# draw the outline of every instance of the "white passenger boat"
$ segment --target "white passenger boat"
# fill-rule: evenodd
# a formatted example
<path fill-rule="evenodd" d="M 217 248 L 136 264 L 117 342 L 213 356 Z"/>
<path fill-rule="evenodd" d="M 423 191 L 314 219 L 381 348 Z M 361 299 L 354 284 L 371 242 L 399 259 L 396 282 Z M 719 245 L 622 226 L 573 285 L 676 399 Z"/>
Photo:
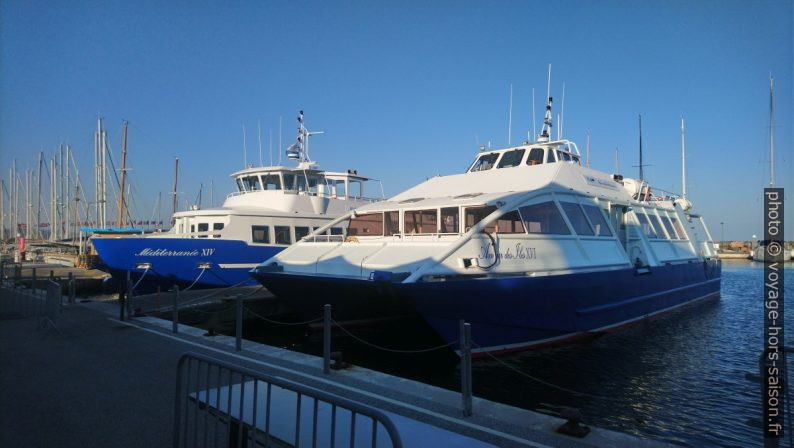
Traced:
<path fill-rule="evenodd" d="M 308 140 L 313 133 L 305 129 L 302 110 L 298 120 L 298 141 L 287 150 L 287 157 L 297 162 L 295 167 L 279 166 L 252 167 L 231 174 L 238 190 L 228 195 L 221 207 L 176 212 L 173 218 L 174 224 L 168 232 L 124 237 L 94 237 L 91 241 L 101 259 L 100 267 L 110 272 L 117 279 L 125 279 L 128 271 L 136 285 L 136 292 L 150 291 L 157 287 L 169 288 L 174 285 L 185 287 L 213 287 L 255 283 L 248 273 L 253 267 L 322 226 L 355 208 L 376 201 L 365 196 L 365 184 L 372 180 L 352 170 L 337 172 L 323 170 L 309 158 Z M 334 225 L 323 231 L 331 235 L 342 234 L 342 227 Z"/>
<path fill-rule="evenodd" d="M 355 319 L 416 311 L 448 342 L 459 340 L 459 320 L 471 322 L 475 352 L 520 350 L 611 330 L 689 303 L 719 295 L 721 267 L 714 244 L 702 216 L 694 213 L 687 199 L 653 196 L 648 183 L 583 167 L 576 144 L 567 140 L 549 141 L 551 97 L 543 130 L 537 141 L 498 150 L 482 150 L 464 174 L 434 177 L 383 202 L 358 208 L 261 264 L 251 274 L 305 316 L 318 317 L 324 303 L 331 303 L 335 319 Z M 326 230 L 342 226 L 345 235 L 328 236 Z"/>

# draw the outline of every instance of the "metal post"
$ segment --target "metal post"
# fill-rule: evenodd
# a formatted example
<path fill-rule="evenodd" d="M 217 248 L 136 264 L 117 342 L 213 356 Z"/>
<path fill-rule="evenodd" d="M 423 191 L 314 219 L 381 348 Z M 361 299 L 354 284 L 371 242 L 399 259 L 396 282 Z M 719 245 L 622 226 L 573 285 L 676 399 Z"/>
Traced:
<path fill-rule="evenodd" d="M 472 402 L 472 386 L 471 369 L 472 365 L 471 360 L 471 328 L 470 324 L 460 320 L 460 339 L 461 373 L 461 383 L 462 397 L 463 415 L 467 417 L 473 415 Z"/>
<path fill-rule="evenodd" d="M 179 304 L 179 285 L 174 285 L 173 289 L 174 293 L 174 297 L 172 311 L 172 333 L 178 333 L 178 326 L 179 318 L 178 320 Z"/>
<path fill-rule="evenodd" d="M 237 351 L 241 351 L 242 347 L 242 335 L 243 305 L 242 294 L 236 294 L 236 342 L 235 347 Z"/>
<path fill-rule="evenodd" d="M 69 296 L 68 302 L 72 304 L 76 303 L 75 302 L 76 290 L 76 283 L 75 279 L 74 274 L 73 272 L 69 272 L 68 289 L 68 298 Z"/>
<path fill-rule="evenodd" d="M 15 263 L 14 268 L 14 276 L 15 280 L 14 283 L 14 287 L 15 289 L 17 285 L 20 281 L 21 273 L 21 265 Z"/>
<path fill-rule="evenodd" d="M 323 342 L 323 373 L 326 374 L 330 373 L 331 336 L 331 304 L 325 304 L 324 307 Z"/>
<path fill-rule="evenodd" d="M 125 286 L 126 292 L 126 310 L 128 319 L 131 319 L 133 315 L 132 310 L 132 288 L 133 286 L 131 278 L 131 271 L 128 270 L 126 274 L 126 282 Z"/>
<path fill-rule="evenodd" d="M 5 279 L 5 261 L 2 259 L 0 259 L 0 283 L 2 283 Z M 2 220 L 2 216 L 0 213 L 0 227 L 1 229 L 3 224 Z M 2 196 L 2 192 L 0 190 L 0 197 Z M 0 230 L 1 233 L 3 231 L 1 230 Z"/>
<path fill-rule="evenodd" d="M 36 268 L 32 268 L 31 276 L 32 276 L 31 284 L 31 288 L 34 295 L 35 297 L 36 293 L 36 283 L 37 281 Z"/>

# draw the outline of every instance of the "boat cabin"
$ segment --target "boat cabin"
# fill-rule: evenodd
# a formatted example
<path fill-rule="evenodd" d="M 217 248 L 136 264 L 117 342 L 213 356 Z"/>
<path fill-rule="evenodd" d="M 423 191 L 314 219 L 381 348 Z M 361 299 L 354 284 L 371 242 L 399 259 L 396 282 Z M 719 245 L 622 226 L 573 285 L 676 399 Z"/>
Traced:
<path fill-rule="evenodd" d="M 493 151 L 485 150 L 480 153 L 466 172 L 475 172 L 486 171 L 494 168 L 498 169 L 509 168 L 524 165 L 534 166 L 546 163 L 567 162 L 581 164 L 579 151 L 572 142 L 564 141 L 558 144 L 543 146 L 519 147 Z"/>
<path fill-rule="evenodd" d="M 250 168 L 233 173 L 231 177 L 235 180 L 237 191 L 231 193 L 228 197 L 264 191 L 276 191 L 326 197 L 337 199 L 364 199 L 364 183 L 370 179 L 358 175 L 357 171 L 351 170 L 344 172 L 328 172 L 317 169 L 316 164 L 306 167 L 289 168 L 282 166 Z"/>

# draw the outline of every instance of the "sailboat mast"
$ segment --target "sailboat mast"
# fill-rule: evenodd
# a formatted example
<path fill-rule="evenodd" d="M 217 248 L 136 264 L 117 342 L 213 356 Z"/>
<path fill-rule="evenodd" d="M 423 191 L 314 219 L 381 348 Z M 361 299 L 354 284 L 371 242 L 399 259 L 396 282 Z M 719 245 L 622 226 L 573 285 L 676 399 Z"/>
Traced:
<path fill-rule="evenodd" d="M 177 187 L 178 177 L 179 159 L 177 156 L 175 159 L 175 167 L 174 182 L 172 196 L 173 194 L 172 203 L 172 214 L 171 225 L 173 226 L 175 221 L 173 216 L 176 212 L 177 202 Z"/>
<path fill-rule="evenodd" d="M 643 166 L 643 162 L 642 139 L 642 126 L 641 115 L 642 114 L 638 115 L 639 119 L 639 177 L 640 181 L 644 180 Z"/>
<path fill-rule="evenodd" d="M 36 234 L 38 239 L 43 239 L 41 235 L 41 198 L 42 176 L 43 152 L 39 152 L 38 165 L 37 181 L 38 185 L 37 192 L 37 201 L 36 224 Z"/>
<path fill-rule="evenodd" d="M 682 116 L 681 121 L 681 144 L 682 156 L 681 154 L 682 162 L 682 198 L 685 199 L 687 194 L 686 189 L 686 161 L 685 138 L 685 129 L 684 120 Z"/>
<path fill-rule="evenodd" d="M 126 165 L 127 147 L 127 142 L 128 122 L 124 121 L 123 135 L 122 156 L 121 176 L 120 185 L 120 191 L 118 207 L 118 220 L 117 220 L 119 228 L 124 227 L 124 218 L 123 214 L 124 206 L 125 184 Z"/>

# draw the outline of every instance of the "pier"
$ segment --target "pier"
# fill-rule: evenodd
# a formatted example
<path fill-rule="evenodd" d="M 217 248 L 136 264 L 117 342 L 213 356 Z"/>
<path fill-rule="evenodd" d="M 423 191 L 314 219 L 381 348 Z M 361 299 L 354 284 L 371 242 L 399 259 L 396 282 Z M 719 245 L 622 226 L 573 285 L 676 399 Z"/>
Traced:
<path fill-rule="evenodd" d="M 243 340 L 238 350 L 235 336 L 208 336 L 205 330 L 178 323 L 175 330 L 171 321 L 152 317 L 141 317 L 120 321 L 118 302 L 84 302 L 60 295 L 57 286 L 36 292 L 4 282 L 0 290 L 0 345 L 5 366 L 0 372 L 0 384 L 6 392 L 1 414 L 6 427 L 0 434 L 1 446 L 163 446 L 172 444 L 174 433 L 174 401 L 179 359 L 187 352 L 286 381 L 357 403 L 385 415 L 396 427 L 404 447 L 432 446 L 569 447 L 619 446 L 656 447 L 665 444 L 595 427 L 582 439 L 557 433 L 566 420 L 473 397 L 471 415 L 464 416 L 460 393 L 354 366 L 324 373 L 322 358 Z M 266 446 L 297 446 L 291 443 Z"/>

